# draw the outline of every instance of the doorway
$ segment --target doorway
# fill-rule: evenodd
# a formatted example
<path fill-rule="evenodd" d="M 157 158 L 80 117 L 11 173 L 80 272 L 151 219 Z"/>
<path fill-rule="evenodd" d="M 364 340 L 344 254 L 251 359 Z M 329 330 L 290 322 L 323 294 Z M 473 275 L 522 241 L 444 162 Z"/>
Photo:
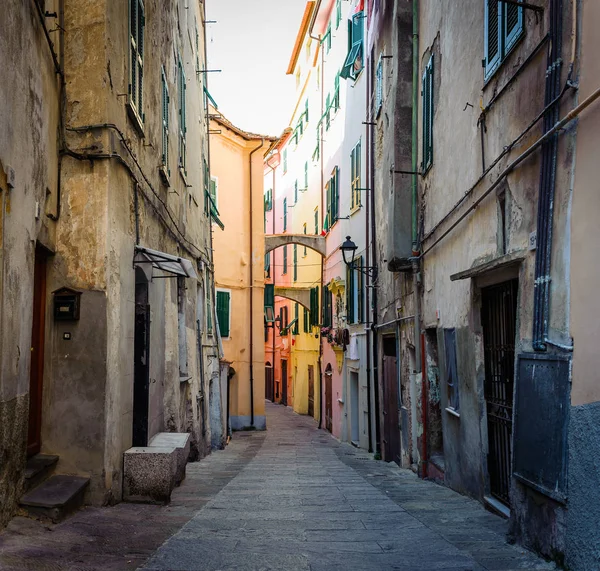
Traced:
<path fill-rule="evenodd" d="M 383 336 L 383 367 L 384 433 L 383 443 L 384 445 L 384 461 L 393 461 L 401 465 L 400 426 L 399 420 L 400 416 L 400 404 L 398 396 L 398 376 L 397 363 L 396 340 L 396 336 Z"/>
<path fill-rule="evenodd" d="M 134 380 L 133 403 L 133 439 L 132 446 L 137 447 L 145 447 L 148 443 L 149 393 L 149 362 L 150 326 L 149 283 L 142 269 L 136 267 L 135 302 L 134 356 Z"/>
<path fill-rule="evenodd" d="M 351 435 L 351 442 L 357 446 L 359 443 L 359 377 L 358 372 L 352 371 L 350 373 L 350 393 Z"/>
<path fill-rule="evenodd" d="M 481 312 L 483 332 L 485 376 L 484 387 L 484 397 L 486 402 L 488 437 L 488 474 L 491 494 L 510 508 L 510 493 L 512 446 L 514 368 L 517 306 L 518 280 L 514 279 L 500 284 L 482 289 L 482 308 Z"/>
<path fill-rule="evenodd" d="M 439 364 L 437 331 L 435 328 L 425 329 L 424 335 L 425 339 L 425 362 L 424 381 L 427 385 L 427 456 L 429 463 L 434 465 L 442 476 L 445 470 L 443 439 L 443 429 Z"/>
<path fill-rule="evenodd" d="M 308 416 L 314 417 L 314 365 L 308 365 Z"/>
<path fill-rule="evenodd" d="M 45 327 L 46 295 L 47 252 L 38 244 L 35 251 L 34 272 L 33 305 L 32 334 L 31 338 L 30 389 L 29 415 L 27 449 L 27 455 L 32 456 L 39 453 L 41 448 L 42 395 L 43 391 L 44 349 Z"/>
<path fill-rule="evenodd" d="M 281 363 L 281 374 L 282 380 L 281 378 L 282 388 L 282 402 L 286 407 L 288 404 L 288 374 L 287 367 L 288 361 L 282 358 Z"/>
<path fill-rule="evenodd" d="M 265 365 L 265 398 L 272 402 L 274 399 L 274 380 L 273 367 L 268 360 Z"/>
<path fill-rule="evenodd" d="M 331 434 L 332 430 L 332 368 L 330 364 L 328 364 L 325 370 L 325 424 L 326 428 Z"/>

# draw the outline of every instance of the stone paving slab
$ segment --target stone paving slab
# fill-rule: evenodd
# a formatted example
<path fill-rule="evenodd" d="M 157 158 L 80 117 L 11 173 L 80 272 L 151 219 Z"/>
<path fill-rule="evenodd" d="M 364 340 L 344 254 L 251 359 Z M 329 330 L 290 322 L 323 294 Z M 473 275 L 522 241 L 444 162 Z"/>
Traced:
<path fill-rule="evenodd" d="M 398 569 L 404 571 L 508 571 L 556 568 L 525 550 L 505 543 L 506 521 L 486 511 L 478 503 L 441 486 L 418 479 L 412 472 L 375 460 L 364 451 L 337 442 L 329 434 L 318 430 L 314 421 L 281 406 L 267 404 L 268 432 L 236 433 L 229 447 L 187 467 L 187 479 L 173 493 L 171 505 L 164 507 L 123 504 L 110 508 L 84 510 L 60 525 L 47 525 L 17 517 L 0 536 L 0 571 L 122 571 L 139 568 L 145 571 L 254 570 L 350 571 Z"/>

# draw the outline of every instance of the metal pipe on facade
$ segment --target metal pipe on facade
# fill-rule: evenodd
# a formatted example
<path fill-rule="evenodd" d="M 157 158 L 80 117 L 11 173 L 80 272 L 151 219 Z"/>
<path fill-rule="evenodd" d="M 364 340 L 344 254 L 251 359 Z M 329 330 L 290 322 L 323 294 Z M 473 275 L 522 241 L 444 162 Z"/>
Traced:
<path fill-rule="evenodd" d="M 411 168 L 413 172 L 412 177 L 412 245 L 413 256 L 418 254 L 417 202 L 418 196 L 418 175 L 416 174 L 418 170 L 418 128 L 419 70 L 419 4 L 418 0 L 413 0 L 413 7 L 412 62 L 412 125 L 411 158 Z"/>
<path fill-rule="evenodd" d="M 254 278 L 253 223 L 253 180 L 252 157 L 254 153 L 263 148 L 265 139 L 261 138 L 261 144 L 252 150 L 249 154 L 249 201 L 250 233 L 249 247 L 250 251 L 250 284 L 249 288 L 250 302 L 250 314 L 249 318 L 250 338 L 250 368 L 249 372 L 250 394 L 250 414 L 251 418 L 250 425 L 254 427 L 254 379 L 253 374 L 254 352 L 253 319 L 253 310 Z"/>

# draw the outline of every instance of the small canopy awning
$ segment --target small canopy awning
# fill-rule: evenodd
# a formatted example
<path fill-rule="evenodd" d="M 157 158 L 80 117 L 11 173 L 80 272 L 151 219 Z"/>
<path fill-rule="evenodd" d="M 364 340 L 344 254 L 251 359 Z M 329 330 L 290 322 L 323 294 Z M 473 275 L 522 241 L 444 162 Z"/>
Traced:
<path fill-rule="evenodd" d="M 136 245 L 135 248 L 134 266 L 139 265 L 143 268 L 148 278 L 178 276 L 198 279 L 194 266 L 190 260 Z M 172 275 L 168 276 L 154 274 L 154 268 Z"/>

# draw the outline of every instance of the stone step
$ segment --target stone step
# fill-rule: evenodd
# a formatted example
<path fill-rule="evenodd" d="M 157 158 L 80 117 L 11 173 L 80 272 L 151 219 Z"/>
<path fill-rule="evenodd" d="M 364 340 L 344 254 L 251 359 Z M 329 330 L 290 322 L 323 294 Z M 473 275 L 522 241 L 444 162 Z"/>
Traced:
<path fill-rule="evenodd" d="M 191 437 L 190 433 L 179 433 L 161 432 L 152 437 L 147 447 L 164 447 L 169 448 L 174 446 L 177 450 L 177 467 L 175 475 L 175 482 L 177 486 L 185 479 L 186 467 L 190 453 Z"/>
<path fill-rule="evenodd" d="M 25 493 L 32 489 L 48 478 L 54 470 L 59 459 L 59 456 L 42 454 L 38 454 L 28 459 L 23 476 L 25 477 L 23 491 Z"/>
<path fill-rule="evenodd" d="M 55 524 L 60 521 L 83 505 L 85 492 L 90 480 L 86 477 L 63 475 L 53 475 L 33 490 L 28 492 L 21 498 L 20 506 L 32 516 L 51 519 Z"/>

